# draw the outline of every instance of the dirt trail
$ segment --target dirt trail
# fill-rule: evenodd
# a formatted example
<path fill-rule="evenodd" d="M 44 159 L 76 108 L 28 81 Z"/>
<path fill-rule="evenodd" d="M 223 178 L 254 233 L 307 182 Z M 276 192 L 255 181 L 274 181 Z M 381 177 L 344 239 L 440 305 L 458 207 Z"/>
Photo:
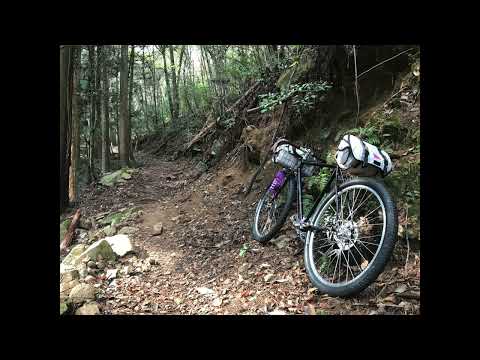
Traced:
<path fill-rule="evenodd" d="M 419 300 L 403 298 L 402 294 L 419 291 L 419 254 L 410 252 L 410 260 L 405 271 L 404 249 L 398 245 L 394 259 L 379 280 L 356 298 L 338 299 L 319 294 L 312 287 L 304 270 L 302 252 L 296 254 L 301 246 L 288 223 L 280 232 L 290 238 L 285 247 L 279 248 L 272 244 L 263 246 L 250 239 L 249 218 L 261 187 L 257 183 L 248 198 L 244 199 L 240 192 L 249 176 L 234 169 L 220 169 L 202 174 L 197 180 L 192 174 L 194 162 L 184 159 L 169 161 L 165 158 L 154 158 L 138 154 L 144 165 L 132 179 L 118 189 L 109 189 L 99 193 L 91 192 L 82 205 L 92 213 L 134 204 L 143 208 L 143 215 L 132 225 L 140 229 L 132 236 L 140 258 L 156 259 L 156 263 L 144 271 L 117 278 L 113 283 L 102 284 L 103 296 L 100 300 L 103 314 L 265 314 L 276 310 L 291 314 L 304 314 L 306 305 L 311 304 L 319 314 L 419 313 Z M 162 235 L 151 236 L 153 225 L 163 223 Z M 402 284 L 407 284 L 407 290 L 400 293 L 393 293 Z M 242 247 L 247 247 L 244 257 L 240 255 Z M 132 260 L 127 257 L 120 260 L 127 264 Z"/>

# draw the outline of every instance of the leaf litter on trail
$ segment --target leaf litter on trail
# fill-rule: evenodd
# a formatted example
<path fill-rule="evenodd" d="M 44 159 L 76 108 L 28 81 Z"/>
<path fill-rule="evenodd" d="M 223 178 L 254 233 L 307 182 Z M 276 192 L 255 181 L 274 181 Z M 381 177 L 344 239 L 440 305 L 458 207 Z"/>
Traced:
<path fill-rule="evenodd" d="M 245 225 L 249 223 L 248 215 L 255 209 L 256 201 L 251 204 L 241 201 L 233 204 L 224 197 L 229 195 L 227 190 L 210 191 L 206 207 L 196 206 L 195 188 L 201 193 L 205 184 L 200 180 L 191 181 L 187 178 L 186 186 L 179 189 L 156 186 L 148 196 L 155 196 L 165 201 L 154 203 L 143 209 L 142 221 L 158 208 L 173 210 L 162 218 L 150 218 L 150 222 L 138 225 L 141 235 L 138 240 L 144 247 L 148 256 L 159 257 L 161 265 L 153 268 L 150 273 L 143 273 L 132 276 L 136 279 L 121 285 L 130 278 L 122 274 L 109 289 L 107 281 L 104 286 L 108 291 L 104 306 L 109 313 L 128 314 L 142 312 L 178 314 L 222 313 L 235 314 L 304 314 L 306 305 L 308 312 L 312 313 L 312 305 L 317 313 L 327 310 L 331 314 L 352 312 L 368 314 L 373 311 L 380 313 L 391 311 L 415 313 L 419 311 L 416 299 L 409 305 L 410 300 L 394 304 L 398 301 L 392 296 L 390 304 L 398 307 L 383 307 L 370 299 L 359 301 L 368 305 L 350 306 L 359 300 L 335 299 L 319 294 L 309 281 L 302 260 L 286 252 L 280 253 L 275 251 L 275 247 L 265 248 L 254 248 Z M 146 167 L 128 181 L 129 185 L 141 178 L 146 185 L 157 184 L 162 175 L 179 165 L 155 159 L 158 164 L 154 171 Z M 394 293 L 399 295 L 408 294 L 413 290 L 419 291 L 419 278 L 414 278 L 414 270 L 407 283 L 403 272 L 387 269 L 383 283 L 393 278 L 408 285 L 408 290 Z M 112 198 L 111 204 L 120 199 L 121 204 L 105 214 L 116 212 L 123 208 L 130 208 L 128 196 L 139 189 L 125 187 L 121 196 L 115 197 L 119 191 L 109 188 Z M 155 243 L 150 236 L 154 224 L 162 221 L 167 225 Z M 190 218 L 192 222 L 168 227 L 170 218 L 180 215 L 184 218 Z M 223 222 L 217 222 L 218 211 L 210 212 L 211 207 L 221 209 Z M 382 300 L 388 303 L 388 297 L 383 300 L 392 290 L 387 284 Z M 417 260 L 414 267 L 419 268 L 419 256 L 410 253 L 411 258 Z M 111 205 L 102 208 L 98 204 L 95 210 L 104 211 L 109 209 Z M 236 271 L 245 262 L 249 264 L 240 273 Z M 307 295 L 312 295 L 311 306 L 306 302 Z M 149 300 L 151 304 L 148 309 L 142 307 Z M 134 295 L 145 291 L 136 301 Z M 150 171 L 149 178 L 144 177 L 145 170 Z M 200 220 L 198 216 L 200 210 L 204 219 Z M 151 289 L 146 286 L 147 281 L 152 283 Z M 95 212 L 89 212 L 88 217 L 95 216 Z M 240 306 L 240 299 L 244 299 L 244 306 Z M 189 198 L 188 203 L 179 200 Z M 170 256 L 174 250 L 178 256 Z M 115 301 L 121 298 L 123 305 Z M 397 267 L 403 268 L 403 264 L 396 264 Z M 172 262 L 165 267 L 167 260 Z M 369 266 L 367 261 L 362 267 Z M 192 281 L 188 285 L 186 279 Z"/>

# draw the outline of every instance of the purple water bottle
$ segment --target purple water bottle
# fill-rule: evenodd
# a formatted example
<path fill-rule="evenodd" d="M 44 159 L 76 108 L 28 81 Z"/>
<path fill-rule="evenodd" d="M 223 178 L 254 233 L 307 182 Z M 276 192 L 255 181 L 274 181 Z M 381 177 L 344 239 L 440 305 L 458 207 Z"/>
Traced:
<path fill-rule="evenodd" d="M 286 176 L 285 172 L 283 170 L 279 170 L 276 174 L 268 190 L 272 196 L 272 198 L 275 198 L 285 182 Z"/>

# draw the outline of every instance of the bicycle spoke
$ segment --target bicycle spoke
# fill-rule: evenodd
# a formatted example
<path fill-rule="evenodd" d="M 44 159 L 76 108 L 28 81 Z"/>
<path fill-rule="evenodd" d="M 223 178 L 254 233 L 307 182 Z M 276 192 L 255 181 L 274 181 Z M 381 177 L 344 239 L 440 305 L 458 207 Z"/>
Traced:
<path fill-rule="evenodd" d="M 352 220 L 353 218 L 353 217 L 360 207 L 369 199 L 372 194 L 371 192 L 358 206 L 352 213 Z M 349 220 L 348 218 L 347 220 Z"/>
<path fill-rule="evenodd" d="M 374 253 L 365 245 L 360 241 L 357 243 L 359 243 L 368 250 L 371 254 L 375 256 L 375 253 Z"/>
<path fill-rule="evenodd" d="M 346 269 L 347 267 L 346 276 L 346 282 L 348 282 L 348 270 L 350 270 L 350 272 L 352 275 L 352 280 L 354 277 L 352 272 L 351 272 L 349 263 L 346 256 L 344 254 L 342 250 L 342 254 L 346 261 Z"/>
<path fill-rule="evenodd" d="M 380 208 L 381 208 L 381 205 L 377 206 L 374 210 L 371 211 L 366 215 L 363 217 L 368 219 L 368 216 L 375 211 Z"/>
<path fill-rule="evenodd" d="M 335 252 L 335 255 L 337 255 L 337 260 L 335 266 L 334 272 L 332 280 L 333 283 L 335 279 L 335 277 L 336 271 L 339 259 L 339 257 Z"/>
<path fill-rule="evenodd" d="M 378 247 L 379 245 L 379 243 L 374 243 L 365 241 L 357 240 L 360 242 L 364 244 L 374 245 Z"/>
<path fill-rule="evenodd" d="M 368 262 L 368 260 L 364 257 L 362 252 L 356 247 L 355 243 L 353 243 L 353 247 L 356 249 L 359 254 L 363 259 L 363 260 Z"/>

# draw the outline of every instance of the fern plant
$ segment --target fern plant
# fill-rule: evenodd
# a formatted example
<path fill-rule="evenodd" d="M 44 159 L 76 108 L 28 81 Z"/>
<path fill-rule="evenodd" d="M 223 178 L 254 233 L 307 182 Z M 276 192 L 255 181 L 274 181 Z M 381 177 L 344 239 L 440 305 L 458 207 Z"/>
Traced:
<path fill-rule="evenodd" d="M 263 113 L 270 111 L 276 106 L 281 104 L 291 98 L 292 100 L 293 107 L 297 113 L 303 113 L 309 110 L 314 106 L 315 100 L 318 96 L 318 94 L 331 88 L 331 85 L 325 82 L 322 81 L 318 82 L 299 84 L 292 84 L 286 89 L 278 93 L 259 94 L 260 102 L 260 112 Z"/>
<path fill-rule="evenodd" d="M 347 133 L 358 136 L 359 137 L 363 140 L 373 145 L 377 146 L 381 144 L 380 136 L 379 131 L 375 126 L 369 125 L 371 126 L 367 126 L 360 128 L 356 128 L 350 129 Z"/>

